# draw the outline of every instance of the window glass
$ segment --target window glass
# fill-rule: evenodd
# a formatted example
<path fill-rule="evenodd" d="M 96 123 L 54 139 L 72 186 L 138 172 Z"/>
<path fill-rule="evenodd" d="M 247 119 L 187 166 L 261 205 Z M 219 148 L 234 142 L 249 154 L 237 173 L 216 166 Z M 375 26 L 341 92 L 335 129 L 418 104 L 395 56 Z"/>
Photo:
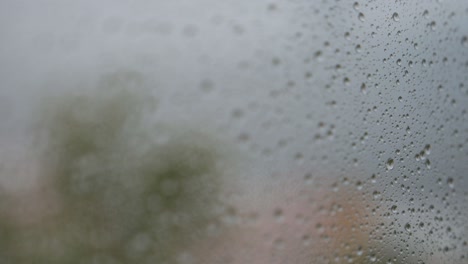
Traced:
<path fill-rule="evenodd" d="M 468 2 L 463 0 L 415 1 L 240 0 L 114 1 L 2 0 L 0 10 L 0 263 L 74 264 L 175 263 L 181 264 L 242 263 L 429 263 L 468 263 L 468 176 Z"/>

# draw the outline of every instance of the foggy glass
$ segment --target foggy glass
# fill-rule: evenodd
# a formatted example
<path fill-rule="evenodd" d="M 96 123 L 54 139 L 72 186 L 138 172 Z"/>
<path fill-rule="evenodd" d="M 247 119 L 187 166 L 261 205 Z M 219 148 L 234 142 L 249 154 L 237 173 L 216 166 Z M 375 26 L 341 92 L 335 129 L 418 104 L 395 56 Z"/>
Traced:
<path fill-rule="evenodd" d="M 468 263 L 468 112 L 468 1 L 458 0 L 420 1 L 235 0 L 113 1 L 1 0 L 0 11 L 0 263 L 74 264 L 175 263 L 179 264 L 244 263 L 428 263 Z"/>

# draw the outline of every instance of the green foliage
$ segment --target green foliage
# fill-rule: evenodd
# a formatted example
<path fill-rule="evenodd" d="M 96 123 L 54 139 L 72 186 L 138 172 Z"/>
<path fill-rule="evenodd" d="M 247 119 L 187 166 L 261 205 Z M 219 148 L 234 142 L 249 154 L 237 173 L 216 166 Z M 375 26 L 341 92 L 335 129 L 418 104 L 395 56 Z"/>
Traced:
<path fill-rule="evenodd" d="M 134 86 L 141 86 L 141 76 L 130 72 L 119 72 L 103 79 L 95 91 L 81 94 L 67 94 L 47 99 L 38 116 L 37 133 L 39 140 L 43 178 L 56 190 L 62 203 L 61 209 L 55 216 L 27 228 L 20 226 L 9 228 L 16 243 L 5 242 L 6 236 L 0 241 L 14 246 L 9 254 L 22 263 L 68 263 L 72 264 L 87 263 L 100 259 L 98 263 L 122 263 L 165 262 L 173 260 L 178 252 L 202 234 L 203 229 L 216 220 L 215 209 L 219 195 L 220 171 L 216 166 L 219 153 L 215 151 L 216 146 L 209 138 L 191 131 L 173 126 L 149 126 L 145 122 L 145 113 L 151 114 L 152 103 L 148 92 Z M 162 132 L 170 136 L 163 143 L 157 140 Z"/>

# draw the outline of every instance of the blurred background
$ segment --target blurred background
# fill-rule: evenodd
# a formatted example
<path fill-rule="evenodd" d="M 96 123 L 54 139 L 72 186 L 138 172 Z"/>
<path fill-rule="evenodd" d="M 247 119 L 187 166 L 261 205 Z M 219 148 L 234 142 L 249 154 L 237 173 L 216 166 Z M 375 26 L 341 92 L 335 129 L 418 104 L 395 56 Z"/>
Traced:
<path fill-rule="evenodd" d="M 468 2 L 460 0 L 415 1 L 279 0 L 234 1 L 198 0 L 109 1 L 1 0 L 0 11 L 0 263 L 68 263 L 72 264 L 163 263 L 295 263 L 467 263 L 468 177 Z"/>

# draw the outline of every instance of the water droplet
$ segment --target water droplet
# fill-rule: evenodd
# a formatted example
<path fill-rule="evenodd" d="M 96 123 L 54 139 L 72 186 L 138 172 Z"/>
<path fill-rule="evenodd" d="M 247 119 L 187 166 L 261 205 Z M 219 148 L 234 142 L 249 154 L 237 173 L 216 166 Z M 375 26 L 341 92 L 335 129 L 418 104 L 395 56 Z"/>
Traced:
<path fill-rule="evenodd" d="M 356 187 L 358 190 L 362 190 L 362 182 L 361 181 L 357 181 L 356 183 Z"/>
<path fill-rule="evenodd" d="M 321 61 L 323 60 L 322 56 L 323 54 L 321 50 L 319 50 L 314 53 L 314 57 L 317 61 Z"/>
<path fill-rule="evenodd" d="M 357 46 L 356 44 L 355 50 L 358 54 L 359 53 L 362 51 L 362 48 L 360 44 L 358 44 Z"/>
<path fill-rule="evenodd" d="M 281 208 L 276 208 L 278 209 L 275 209 L 274 213 L 274 217 L 277 222 L 281 222 L 285 219 L 284 218 L 283 212 Z"/>
<path fill-rule="evenodd" d="M 363 251 L 361 246 L 357 249 L 356 254 L 358 256 L 362 256 L 363 255 Z"/>
<path fill-rule="evenodd" d="M 367 93 L 367 88 L 365 83 L 362 83 L 360 88 L 362 93 L 365 94 Z"/>
<path fill-rule="evenodd" d="M 461 40 L 461 43 L 464 47 L 468 47 L 468 36 L 463 36 Z"/>
<path fill-rule="evenodd" d="M 277 66 L 280 64 L 281 64 L 281 60 L 279 58 L 275 57 L 272 59 L 272 65 Z"/>
<path fill-rule="evenodd" d="M 425 145 L 424 151 L 426 155 L 429 155 L 431 152 L 431 146 L 432 145 L 429 144 Z"/>
<path fill-rule="evenodd" d="M 354 2 L 353 7 L 355 10 L 359 10 L 359 3 L 358 2 Z"/>
<path fill-rule="evenodd" d="M 423 15 L 422 13 L 423 17 L 427 19 L 429 14 L 428 10 L 424 10 Z"/>
<path fill-rule="evenodd" d="M 365 17 L 363 13 L 361 11 L 358 15 L 358 19 L 363 22 L 365 21 Z"/>
<path fill-rule="evenodd" d="M 317 223 L 316 226 L 317 232 L 319 233 L 323 233 L 324 232 L 324 228 L 321 223 Z"/>
<path fill-rule="evenodd" d="M 212 91 L 214 88 L 214 84 L 212 80 L 208 79 L 203 79 L 200 84 L 200 88 L 202 91 L 207 93 Z"/>
<path fill-rule="evenodd" d="M 347 77 L 346 76 L 343 80 L 344 84 L 348 86 L 350 85 L 350 79 Z"/>
<path fill-rule="evenodd" d="M 304 180 L 306 185 L 309 185 L 313 183 L 313 178 L 311 173 L 306 173 L 304 176 Z"/>
<path fill-rule="evenodd" d="M 381 193 L 378 191 L 374 191 L 373 194 L 373 198 L 375 199 L 379 199 L 381 197 Z"/>
<path fill-rule="evenodd" d="M 302 238 L 303 244 L 305 246 L 309 246 L 311 243 L 311 238 L 310 236 L 306 234 L 306 236 L 305 234 Z"/>
<path fill-rule="evenodd" d="M 449 187 L 453 189 L 454 187 L 454 182 L 453 178 L 449 177 L 447 180 L 447 185 L 448 183 Z"/>
<path fill-rule="evenodd" d="M 387 170 L 392 170 L 394 167 L 394 160 L 390 158 L 390 159 L 387 160 L 386 164 Z"/>
<path fill-rule="evenodd" d="M 431 167 L 431 163 L 428 158 L 425 162 L 427 169 L 430 169 Z"/>
<path fill-rule="evenodd" d="M 345 32 L 344 36 L 346 38 L 344 39 L 350 40 L 350 33 L 349 32 Z"/>
<path fill-rule="evenodd" d="M 406 223 L 404 227 L 407 232 L 411 232 L 411 225 L 408 223 Z"/>

